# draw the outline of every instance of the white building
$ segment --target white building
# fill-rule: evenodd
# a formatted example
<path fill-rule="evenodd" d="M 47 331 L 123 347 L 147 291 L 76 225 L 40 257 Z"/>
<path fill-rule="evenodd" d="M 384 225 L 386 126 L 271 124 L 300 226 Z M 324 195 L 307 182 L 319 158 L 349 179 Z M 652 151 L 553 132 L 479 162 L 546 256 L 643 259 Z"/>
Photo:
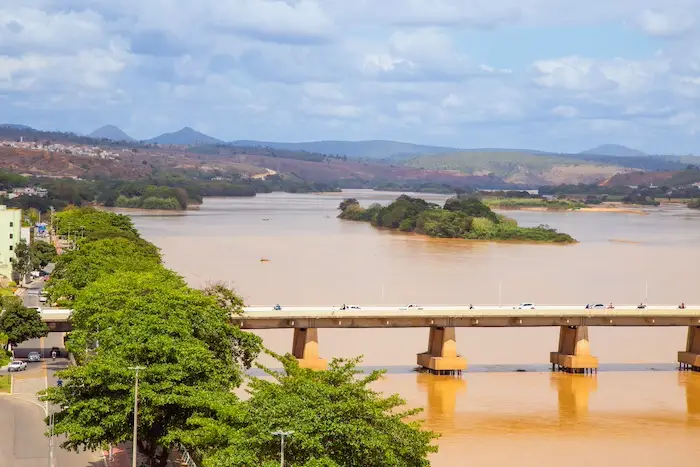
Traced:
<path fill-rule="evenodd" d="M 12 277 L 12 270 L 11 259 L 15 257 L 14 249 L 19 242 L 21 237 L 21 231 L 22 211 L 19 209 L 10 209 L 3 205 L 0 205 L 0 276 L 4 276 L 10 280 Z"/>

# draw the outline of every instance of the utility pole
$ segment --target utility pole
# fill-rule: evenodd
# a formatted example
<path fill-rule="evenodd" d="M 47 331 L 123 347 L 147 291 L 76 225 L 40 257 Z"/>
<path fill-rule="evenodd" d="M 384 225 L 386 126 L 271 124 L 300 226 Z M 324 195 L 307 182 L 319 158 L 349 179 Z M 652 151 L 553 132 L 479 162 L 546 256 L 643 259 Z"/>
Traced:
<path fill-rule="evenodd" d="M 50 437 L 49 446 L 49 467 L 54 467 L 54 413 L 52 410 L 49 414 L 49 424 L 50 428 L 49 433 Z M 47 405 L 47 410 L 51 410 Z"/>
<path fill-rule="evenodd" d="M 137 439 L 138 417 L 138 391 L 139 371 L 145 368 L 140 366 L 135 366 L 127 368 L 130 370 L 135 370 L 135 377 L 134 400 L 134 411 L 133 444 L 132 463 L 132 467 L 136 467 L 137 457 Z"/>
<path fill-rule="evenodd" d="M 273 435 L 282 437 L 281 438 L 281 444 L 280 463 L 280 467 L 284 467 L 284 459 L 285 437 L 289 436 L 295 432 L 293 431 L 283 431 L 279 430 L 271 433 L 273 434 Z"/>

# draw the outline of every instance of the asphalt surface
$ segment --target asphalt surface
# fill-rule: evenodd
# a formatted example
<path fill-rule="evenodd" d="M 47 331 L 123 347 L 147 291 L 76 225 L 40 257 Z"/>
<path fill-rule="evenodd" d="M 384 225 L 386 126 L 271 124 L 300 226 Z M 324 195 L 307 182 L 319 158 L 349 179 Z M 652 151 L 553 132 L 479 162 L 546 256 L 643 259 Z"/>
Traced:
<path fill-rule="evenodd" d="M 59 333 L 50 333 L 46 338 L 27 341 L 15 349 L 15 358 L 24 359 L 30 351 L 39 351 L 45 358 L 39 363 L 28 363 L 27 371 L 13 372 L 13 393 L 9 395 L 0 395 L 0 467 L 105 467 L 101 453 L 84 452 L 80 453 L 65 451 L 59 447 L 63 439 L 59 437 L 54 438 L 53 456 L 50 455 L 49 438 L 44 435 L 48 429 L 45 419 L 49 410 L 54 410 L 38 400 L 37 392 L 55 384 L 57 380 L 55 372 L 69 365 L 63 345 L 63 335 Z M 50 350 L 54 346 L 59 347 L 64 358 L 51 359 Z"/>
<path fill-rule="evenodd" d="M 40 302 L 40 294 L 45 284 L 45 282 L 43 278 L 32 281 L 26 288 L 24 295 L 22 295 L 24 304 L 24 306 L 29 307 L 41 307 L 46 305 Z"/>

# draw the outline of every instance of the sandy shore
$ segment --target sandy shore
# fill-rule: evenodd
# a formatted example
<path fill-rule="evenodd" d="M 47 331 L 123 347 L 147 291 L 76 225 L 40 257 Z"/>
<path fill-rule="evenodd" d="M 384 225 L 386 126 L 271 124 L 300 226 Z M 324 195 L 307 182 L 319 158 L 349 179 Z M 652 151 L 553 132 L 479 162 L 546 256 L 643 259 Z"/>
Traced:
<path fill-rule="evenodd" d="M 641 206 L 625 205 L 621 206 L 621 205 L 612 204 L 610 205 L 598 205 L 598 206 L 573 209 L 550 207 L 529 206 L 515 207 L 500 207 L 492 206 L 491 208 L 496 211 L 523 211 L 546 212 L 601 212 L 618 213 L 644 215 L 648 215 L 648 212 L 644 211 Z"/>

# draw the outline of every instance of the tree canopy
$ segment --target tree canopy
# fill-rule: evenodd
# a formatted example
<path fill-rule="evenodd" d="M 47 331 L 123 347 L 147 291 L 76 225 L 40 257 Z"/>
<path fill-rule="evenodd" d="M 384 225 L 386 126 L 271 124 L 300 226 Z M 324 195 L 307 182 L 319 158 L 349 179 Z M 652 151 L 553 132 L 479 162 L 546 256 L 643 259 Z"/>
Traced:
<path fill-rule="evenodd" d="M 0 297 L 0 303 L 2 306 L 2 311 L 0 315 L 0 332 L 6 335 L 8 344 L 16 345 L 30 339 L 47 336 L 49 330 L 46 324 L 42 320 L 38 310 L 25 307 L 22 302 L 21 298 L 14 296 Z"/>
<path fill-rule="evenodd" d="M 376 371 L 364 376 L 356 367 L 360 359 L 345 360 L 335 359 L 326 371 L 316 371 L 300 368 L 294 357 L 277 357 L 284 367 L 284 371 L 265 370 L 269 378 L 251 377 L 249 387 L 250 399 L 239 405 L 232 401 L 216 404 L 215 417 L 193 417 L 190 421 L 190 430 L 184 429 L 183 439 L 203 453 L 203 467 L 250 467 L 262 465 L 275 465 L 279 458 L 279 438 L 272 434 L 276 430 L 289 430 L 294 432 L 286 441 L 285 459 L 289 466 L 301 467 L 320 466 L 386 466 L 409 467 L 428 466 L 427 454 L 438 451 L 432 443 L 438 435 L 422 429 L 419 421 L 408 421 L 421 410 L 402 410 L 405 403 L 398 395 L 385 396 L 371 389 L 370 385 L 382 377 L 383 371 Z"/>
<path fill-rule="evenodd" d="M 24 239 L 22 239 L 15 245 L 14 249 L 15 257 L 10 259 L 13 275 L 22 280 L 32 271 L 38 266 L 38 261 L 36 258 L 32 258 L 30 247 Z"/>
<path fill-rule="evenodd" d="M 156 250 L 121 237 L 114 237 L 82 243 L 80 249 L 67 252 L 59 257 L 54 271 L 47 287 L 47 292 L 54 302 L 62 298 L 67 302 L 74 300 L 77 293 L 89 284 L 97 280 L 104 275 L 113 273 L 120 270 L 141 271 L 146 271 L 160 266 L 161 257 Z"/>
<path fill-rule="evenodd" d="M 96 449 L 104 443 L 119 443 L 131 438 L 133 410 L 133 372 L 127 368 L 138 365 L 146 368 L 140 374 L 139 427 L 140 451 L 148 456 L 154 466 L 163 466 L 173 441 L 172 429 L 183 426 L 190 416 L 207 410 L 210 398 L 217 393 L 228 393 L 242 383 L 245 371 L 260 350 L 260 339 L 229 324 L 227 311 L 219 306 L 216 299 L 200 291 L 188 288 L 180 277 L 163 267 L 145 272 L 120 271 L 102 277 L 81 290 L 74 303 L 73 330 L 67 344 L 82 364 L 60 373 L 66 382 L 62 388 L 50 388 L 45 399 L 67 408 L 55 414 L 55 432 L 68 435 L 64 447 L 68 449 Z"/>

